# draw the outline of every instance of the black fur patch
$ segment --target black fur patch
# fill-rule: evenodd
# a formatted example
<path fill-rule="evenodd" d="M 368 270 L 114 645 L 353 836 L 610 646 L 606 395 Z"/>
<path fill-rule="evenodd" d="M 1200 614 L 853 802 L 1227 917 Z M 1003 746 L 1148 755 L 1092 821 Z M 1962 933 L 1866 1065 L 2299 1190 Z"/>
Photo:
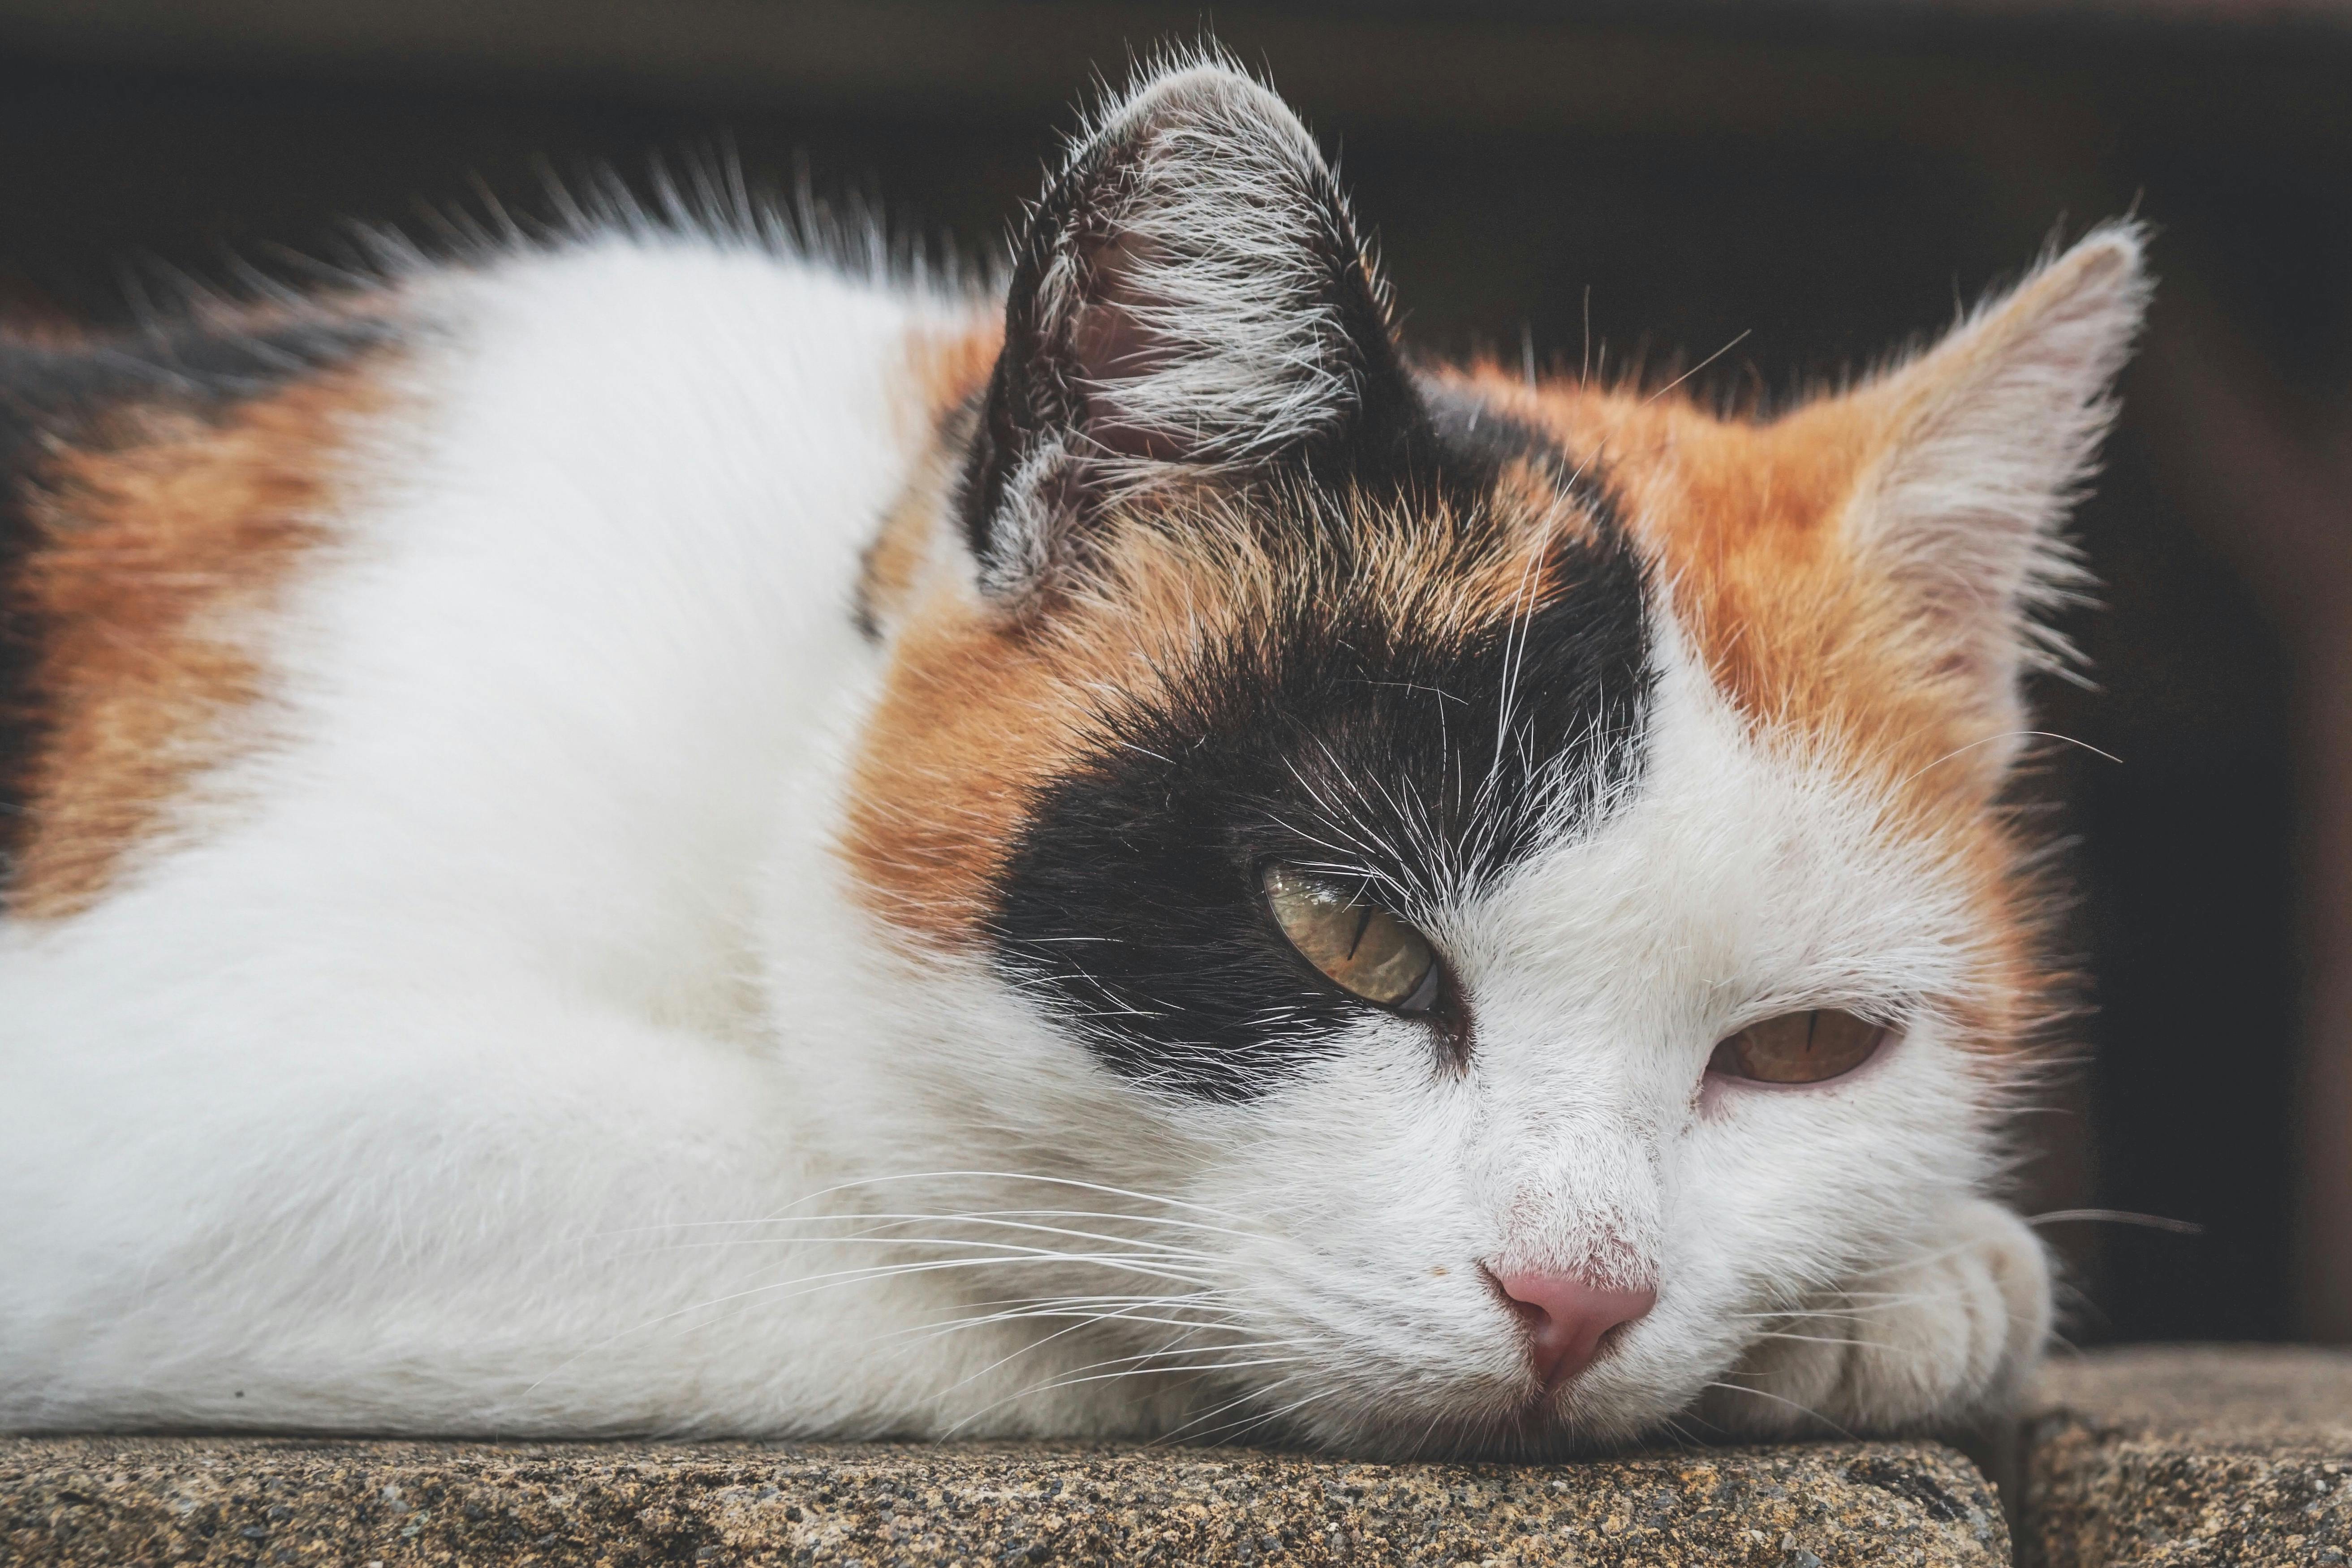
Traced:
<path fill-rule="evenodd" d="M 1344 519 L 1327 518 L 1303 568 L 1332 583 L 1287 622 L 1255 629 L 1243 644 L 1207 649 L 1174 676 L 1166 700 L 1117 702 L 1100 715 L 1095 751 L 1036 803 L 1003 881 L 995 942 L 1003 970 L 1046 1004 L 1108 1067 L 1138 1080 L 1213 1100 L 1244 1100 L 1318 1057 L 1365 1007 L 1306 963 L 1278 932 L 1261 894 L 1262 867 L 1274 858 L 1349 870 L 1369 879 L 1377 897 L 1411 919 L 1482 886 L 1558 833 L 1580 831 L 1639 773 L 1650 679 L 1643 568 L 1599 483 L 1579 479 L 1568 486 L 1594 523 L 1590 537 L 1555 545 L 1533 613 L 1456 643 L 1373 614 L 1341 610 L 1349 563 Z M 1440 441 L 1445 472 L 1406 482 L 1407 504 L 1475 488 L 1541 437 L 1506 421 L 1491 439 Z"/>
<path fill-rule="evenodd" d="M 45 637 L 37 611 L 23 591 L 24 569 L 41 542 L 31 510 L 53 443 L 88 443 L 107 411 L 131 405 L 166 406 L 213 416 L 386 340 L 390 329 L 372 321 L 296 325 L 256 335 L 213 334 L 193 327 L 144 339 L 103 341 L 61 349 L 0 342 L 0 889 L 5 889 L 26 825 L 27 773 L 46 734 L 47 720 L 36 680 Z"/>

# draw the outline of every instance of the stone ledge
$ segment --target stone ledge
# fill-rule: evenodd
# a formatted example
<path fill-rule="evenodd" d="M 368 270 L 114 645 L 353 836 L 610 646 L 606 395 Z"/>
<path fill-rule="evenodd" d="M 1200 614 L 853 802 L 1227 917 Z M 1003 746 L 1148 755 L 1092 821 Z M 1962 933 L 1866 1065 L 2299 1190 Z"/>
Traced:
<path fill-rule="evenodd" d="M 2325 1568 L 2352 1561 L 2352 1352 L 2284 1346 L 2159 1346 L 2120 1349 L 2053 1363 L 2042 1373 L 2024 1434 L 2023 1553 L 2035 1568 Z"/>
<path fill-rule="evenodd" d="M 1935 1444 L 1832 1444 L 1674 1451 L 1559 1467 L 1367 1465 L 1242 1450 L 1015 1445 L 465 1444 L 271 1438 L 0 1438 L 0 1561 L 9 1564 L 274 1564 L 989 1563 L 1551 1563 L 1805 1568 L 2005 1563 L 2009 1541 L 1990 1488 L 1964 1458 Z M 2017 1444 L 2025 1561 L 2034 1568 L 2352 1568 L 2352 1352 L 2285 1347 L 2132 1347 L 2055 1363 L 2042 1374 Z"/>
<path fill-rule="evenodd" d="M 1990 1489 L 1960 1454 L 1933 1444 L 1833 1444 L 1669 1452 L 1560 1467 L 1356 1464 L 1255 1451 L 1098 1447 L 352 1443 L 286 1439 L 77 1438 L 0 1440 L 0 1559 L 13 1564 L 973 1564 L 1478 1563 L 1809 1568 L 2005 1564 L 2008 1536 Z"/>

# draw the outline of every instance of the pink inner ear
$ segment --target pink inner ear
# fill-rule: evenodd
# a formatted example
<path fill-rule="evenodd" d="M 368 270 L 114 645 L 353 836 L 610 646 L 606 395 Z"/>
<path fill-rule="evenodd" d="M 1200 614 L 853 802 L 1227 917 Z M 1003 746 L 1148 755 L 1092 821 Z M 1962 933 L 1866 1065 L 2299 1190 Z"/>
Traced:
<path fill-rule="evenodd" d="M 1150 328 L 1138 312 L 1157 303 L 1132 287 L 1132 280 L 1159 248 L 1150 241 L 1129 232 L 1109 238 L 1089 255 L 1089 299 L 1078 310 L 1068 334 L 1072 380 L 1083 404 L 1082 427 L 1094 446 L 1111 455 L 1162 461 L 1181 460 L 1187 452 L 1179 434 L 1136 421 L 1119 407 L 1118 386 L 1141 381 L 1172 367 L 1181 352 L 1166 334 Z"/>

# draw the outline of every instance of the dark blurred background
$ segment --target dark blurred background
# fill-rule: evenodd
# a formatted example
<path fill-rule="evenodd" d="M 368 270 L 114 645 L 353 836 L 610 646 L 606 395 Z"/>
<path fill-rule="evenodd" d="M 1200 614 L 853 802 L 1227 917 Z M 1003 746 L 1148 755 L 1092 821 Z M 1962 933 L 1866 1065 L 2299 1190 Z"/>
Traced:
<path fill-rule="evenodd" d="M 1666 374 L 1739 340 L 1699 378 L 1720 394 L 1783 395 L 1949 323 L 1956 307 L 2100 217 L 2134 211 L 2155 225 L 2160 304 L 2098 492 L 2079 520 L 2105 605 L 2076 618 L 2100 688 L 2043 692 L 2044 725 L 2122 760 L 2056 744 L 2022 793 L 2072 835 L 2084 897 L 2069 928 L 2089 974 L 2082 1068 L 2032 1127 L 2031 1209 L 2111 1209 L 2196 1224 L 2202 1234 L 2065 1218 L 2046 1229 L 2075 1264 L 2077 1339 L 2352 1337 L 2352 12 L 2332 5 L 2203 0 L 1762 0 L 1606 5 L 1309 3 L 1221 6 L 755 0 L 0 0 L 0 321 L 125 320 L 195 279 L 228 283 L 248 263 L 282 277 L 348 252 L 345 219 L 394 222 L 429 241 L 437 213 L 551 212 L 545 180 L 608 164 L 641 184 L 649 154 L 737 157 L 753 186 L 880 204 L 898 229 L 986 257 L 1054 152 L 1090 78 L 1204 26 L 1281 87 L 1338 154 L 1423 349 L 1498 351 Z"/>

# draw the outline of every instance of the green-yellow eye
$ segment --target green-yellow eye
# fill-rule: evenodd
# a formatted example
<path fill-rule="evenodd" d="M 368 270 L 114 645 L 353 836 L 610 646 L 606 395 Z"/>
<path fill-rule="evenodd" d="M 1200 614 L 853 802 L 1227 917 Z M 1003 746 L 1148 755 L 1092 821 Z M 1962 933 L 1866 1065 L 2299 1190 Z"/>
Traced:
<path fill-rule="evenodd" d="M 1884 1041 L 1887 1029 L 1847 1012 L 1832 1008 L 1785 1015 L 1752 1025 L 1718 1044 L 1709 1062 L 1710 1072 L 1769 1083 L 1800 1084 L 1823 1081 L 1849 1072 L 1867 1060 Z"/>
<path fill-rule="evenodd" d="M 1276 863 L 1263 873 L 1267 904 L 1292 947 L 1334 983 L 1363 1000 L 1404 1013 L 1427 1013 L 1438 997 L 1440 969 L 1428 940 L 1397 916 L 1334 882 Z"/>

